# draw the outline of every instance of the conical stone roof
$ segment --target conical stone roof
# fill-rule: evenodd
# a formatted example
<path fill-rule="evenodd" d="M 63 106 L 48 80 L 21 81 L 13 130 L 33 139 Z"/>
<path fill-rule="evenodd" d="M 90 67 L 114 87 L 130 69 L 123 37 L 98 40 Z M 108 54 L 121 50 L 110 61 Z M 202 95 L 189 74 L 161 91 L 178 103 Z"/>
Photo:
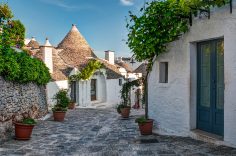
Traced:
<path fill-rule="evenodd" d="M 74 66 L 76 66 L 79 68 L 84 66 L 84 64 L 86 64 L 89 58 L 97 58 L 97 57 L 93 52 L 91 48 L 85 39 L 79 31 L 75 25 L 72 25 L 72 28 L 58 46 L 57 49 L 63 49 L 59 54 L 66 64 Z"/>
<path fill-rule="evenodd" d="M 28 44 L 27 43 L 27 47 L 31 47 L 33 49 L 38 49 L 39 47 L 39 43 L 34 39 L 36 38 L 32 38 Z"/>

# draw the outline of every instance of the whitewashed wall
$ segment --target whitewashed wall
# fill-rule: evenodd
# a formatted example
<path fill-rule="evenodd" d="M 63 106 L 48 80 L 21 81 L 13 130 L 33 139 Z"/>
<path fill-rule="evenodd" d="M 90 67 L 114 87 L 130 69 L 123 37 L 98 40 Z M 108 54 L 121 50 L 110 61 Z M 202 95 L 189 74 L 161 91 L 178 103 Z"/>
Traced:
<path fill-rule="evenodd" d="M 119 79 L 108 79 L 107 82 L 107 103 L 111 104 L 111 105 L 115 106 L 120 103 L 121 99 L 120 98 L 120 91 L 122 88 L 123 87 L 119 85 Z M 122 80 L 124 84 L 124 79 L 122 79 Z"/>
<path fill-rule="evenodd" d="M 61 89 L 68 89 L 69 87 L 68 81 L 66 80 L 62 80 L 64 81 L 59 81 L 49 82 L 46 87 L 47 95 L 47 101 L 50 107 L 51 106 L 55 104 L 55 100 L 53 100 L 54 95 Z"/>
<path fill-rule="evenodd" d="M 236 97 L 235 95 L 236 91 L 236 6 L 236 1 L 233 0 L 234 6 L 233 13 L 230 14 L 228 5 L 220 9 L 217 9 L 211 12 L 211 18 L 208 20 L 207 18 L 194 20 L 193 25 L 188 33 L 187 33 L 178 41 L 171 43 L 169 52 L 162 55 L 157 58 L 154 64 L 153 69 L 149 77 L 149 116 L 156 120 L 156 125 L 158 122 L 159 132 L 163 134 L 171 134 L 185 136 L 190 136 L 190 130 L 196 128 L 196 42 L 212 39 L 220 38 L 224 38 L 224 45 L 225 53 L 224 58 L 225 66 L 224 70 L 225 74 L 225 90 L 224 113 L 224 141 L 236 146 L 236 126 L 235 122 L 236 116 L 236 103 L 235 105 Z M 159 62 L 165 62 L 165 61 L 169 63 L 169 79 L 167 84 L 159 84 Z"/>

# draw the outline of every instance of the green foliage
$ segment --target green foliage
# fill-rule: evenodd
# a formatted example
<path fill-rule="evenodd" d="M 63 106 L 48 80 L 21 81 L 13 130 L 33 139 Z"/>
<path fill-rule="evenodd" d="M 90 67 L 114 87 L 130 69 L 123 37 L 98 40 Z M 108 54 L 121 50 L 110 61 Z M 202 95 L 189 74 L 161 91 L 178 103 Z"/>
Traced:
<path fill-rule="evenodd" d="M 141 124 L 143 124 L 147 122 L 149 120 L 145 117 L 143 116 L 141 117 L 136 119 L 135 122 Z"/>
<path fill-rule="evenodd" d="M 82 71 L 77 73 L 77 74 L 70 76 L 69 80 L 72 81 L 86 80 L 90 79 L 92 75 L 93 75 L 95 71 L 101 68 L 102 68 L 103 64 L 97 60 L 93 60 L 89 61 L 89 62 L 86 67 L 81 70 Z"/>
<path fill-rule="evenodd" d="M 35 58 L 31 58 L 26 52 L 16 52 L 12 49 L 8 49 L 8 51 L 1 52 L 0 55 L 0 75 L 4 77 L 6 80 L 21 83 L 26 83 L 33 82 L 38 84 L 39 85 L 44 85 L 48 83 L 50 81 L 51 77 L 49 71 L 49 70 L 43 62 Z"/>
<path fill-rule="evenodd" d="M 25 124 L 30 125 L 34 125 L 38 123 L 32 118 L 26 118 L 24 119 L 23 119 L 22 123 Z"/>
<path fill-rule="evenodd" d="M 159 55 L 167 51 L 167 44 L 178 39 L 182 35 L 189 30 L 189 19 L 190 15 L 195 14 L 195 15 L 201 10 L 207 10 L 211 7 L 217 6 L 219 7 L 225 5 L 230 0 L 212 0 L 208 1 L 198 0 L 167 0 L 163 1 L 159 0 L 147 4 L 146 8 L 141 8 L 142 15 L 140 16 L 135 15 L 129 12 L 130 20 L 127 25 L 128 31 L 129 31 L 127 44 L 133 52 L 136 59 L 140 61 L 147 60 L 149 61 L 149 68 L 150 70 L 152 65 L 151 63 L 154 57 Z"/>
<path fill-rule="evenodd" d="M 1 4 L 0 5 L 0 22 L 4 21 L 5 20 L 11 19 L 13 16 L 12 12 L 8 5 L 5 3 L 6 4 L 3 3 Z"/>
<path fill-rule="evenodd" d="M 55 93 L 54 99 L 56 100 L 56 104 L 52 110 L 53 111 L 66 111 L 68 106 L 70 102 L 70 100 L 67 94 L 67 90 L 65 89 L 61 89 L 56 95 Z"/>
<path fill-rule="evenodd" d="M 11 24 L 11 28 L 6 30 L 9 31 L 9 37 L 12 42 L 12 44 L 16 47 L 20 48 L 24 46 L 25 32 L 25 28 L 23 24 L 18 20 L 14 20 L 9 24 Z"/>
<path fill-rule="evenodd" d="M 24 51 L 20 52 L 16 52 L 12 47 L 14 46 L 20 48 L 22 47 L 24 43 L 25 29 L 23 25 L 19 20 L 11 21 L 10 22 L 10 18 L 12 18 L 12 14 L 10 9 L 9 8 L 6 4 L 0 4 L 0 15 L 1 21 L 0 26 L 2 29 L 2 33 L 0 33 L 0 76 L 2 76 L 7 80 L 16 82 L 20 83 L 24 83 L 33 82 L 38 84 L 39 85 L 43 85 L 49 82 L 51 78 L 50 75 L 49 70 L 43 62 L 37 59 L 33 58 L 25 52 Z"/>
<path fill-rule="evenodd" d="M 121 94 L 121 99 L 122 101 L 120 105 L 129 106 L 131 105 L 130 100 L 130 91 L 133 86 L 136 86 L 137 87 L 141 85 L 142 81 L 139 79 L 129 82 L 124 83 L 120 92 Z"/>
<path fill-rule="evenodd" d="M 14 54 L 13 50 L 9 49 L 9 51 L 7 51 L 2 55 L 3 61 L 3 69 L 1 73 L 0 74 L 2 76 L 7 80 L 12 81 L 19 81 L 19 76 L 21 71 L 20 70 L 20 64 L 18 64 L 17 59 L 17 54 Z"/>

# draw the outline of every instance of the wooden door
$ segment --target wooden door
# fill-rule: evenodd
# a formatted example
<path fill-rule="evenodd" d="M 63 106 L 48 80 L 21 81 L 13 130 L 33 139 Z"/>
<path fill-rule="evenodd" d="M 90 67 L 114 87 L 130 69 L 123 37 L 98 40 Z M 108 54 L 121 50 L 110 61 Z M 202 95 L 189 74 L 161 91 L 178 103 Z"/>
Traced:
<path fill-rule="evenodd" d="M 221 40 L 216 40 L 198 43 L 198 80 L 197 85 L 198 83 L 197 101 L 198 105 L 197 106 L 197 128 L 208 132 L 223 136 L 224 130 L 224 47 L 224 42 L 221 38 Z"/>
<path fill-rule="evenodd" d="M 96 94 L 97 84 L 97 80 L 95 79 L 91 79 L 91 101 L 93 101 L 97 100 Z"/>

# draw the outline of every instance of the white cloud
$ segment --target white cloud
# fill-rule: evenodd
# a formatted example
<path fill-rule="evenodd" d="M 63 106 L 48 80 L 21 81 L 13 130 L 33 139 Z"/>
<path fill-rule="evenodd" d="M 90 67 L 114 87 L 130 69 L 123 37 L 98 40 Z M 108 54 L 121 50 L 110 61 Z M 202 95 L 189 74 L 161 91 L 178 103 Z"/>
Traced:
<path fill-rule="evenodd" d="M 125 6 L 130 6 L 134 5 L 134 4 L 133 0 L 120 0 L 121 4 Z"/>
<path fill-rule="evenodd" d="M 66 3 L 64 2 L 66 1 L 60 0 L 40 0 L 44 3 L 45 3 L 59 7 L 60 7 L 68 11 L 79 10 L 94 9 L 94 7 L 90 5 L 83 5 L 79 6 L 75 5 L 70 5 Z"/>

